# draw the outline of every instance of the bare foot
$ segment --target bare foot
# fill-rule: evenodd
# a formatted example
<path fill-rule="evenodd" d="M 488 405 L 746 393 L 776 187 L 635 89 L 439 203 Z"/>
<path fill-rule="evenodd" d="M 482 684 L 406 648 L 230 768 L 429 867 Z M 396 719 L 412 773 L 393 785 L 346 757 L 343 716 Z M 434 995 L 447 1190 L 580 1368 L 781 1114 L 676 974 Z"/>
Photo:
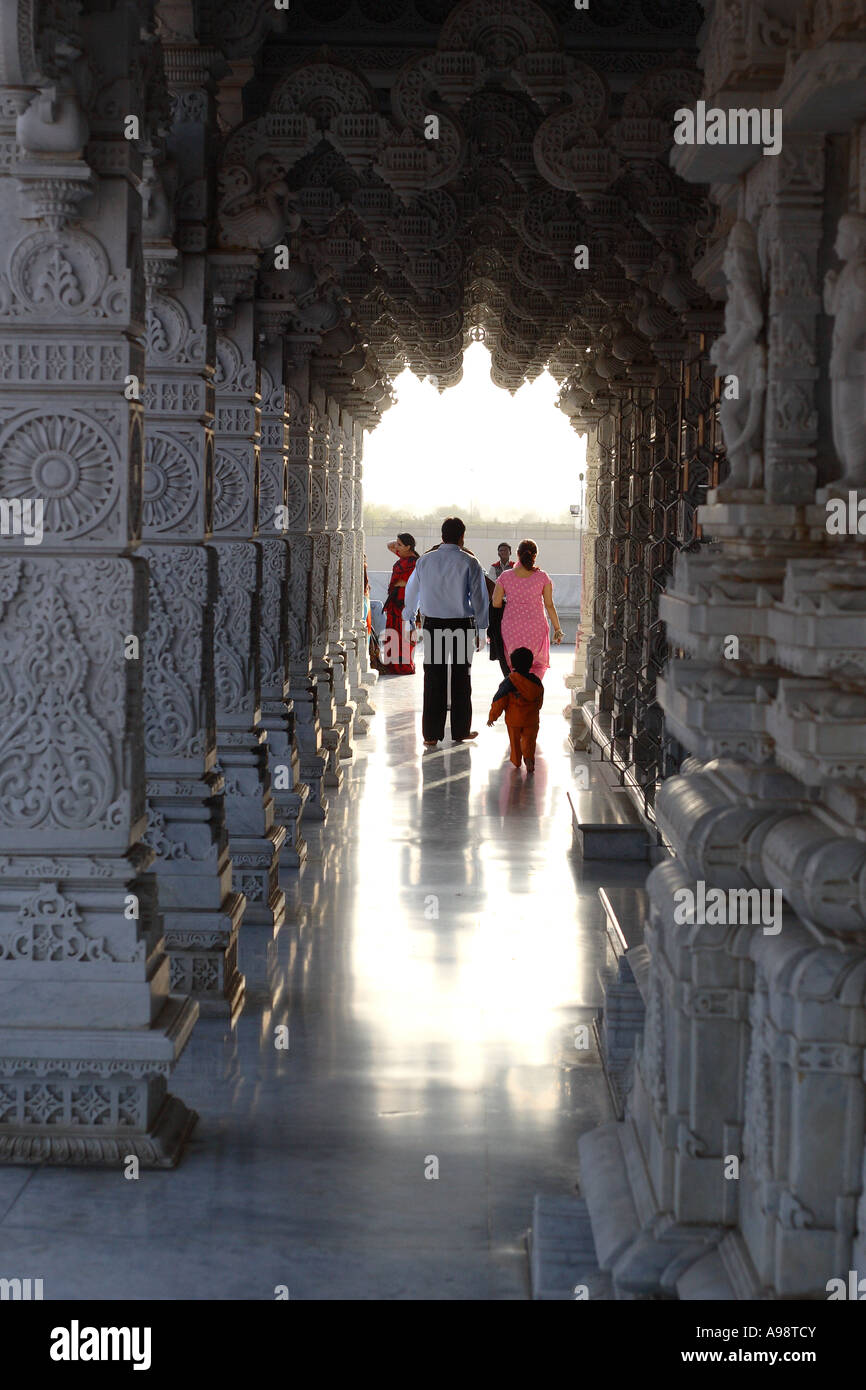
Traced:
<path fill-rule="evenodd" d="M 454 738 L 452 742 L 459 743 L 474 739 L 478 737 L 478 731 L 473 731 L 460 738 Z"/>

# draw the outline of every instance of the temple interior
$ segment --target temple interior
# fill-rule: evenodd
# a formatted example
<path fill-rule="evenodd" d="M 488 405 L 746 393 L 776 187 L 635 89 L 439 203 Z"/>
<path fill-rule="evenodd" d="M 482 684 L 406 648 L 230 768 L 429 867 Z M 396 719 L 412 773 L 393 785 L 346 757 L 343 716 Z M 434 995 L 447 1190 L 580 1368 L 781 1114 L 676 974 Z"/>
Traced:
<path fill-rule="evenodd" d="M 4 1285 L 41 1270 L 49 1299 L 818 1301 L 866 1260 L 866 2 L 837 0 L 0 0 L 0 1274 Z M 461 381 L 464 351 L 483 340 L 502 399 L 548 370 L 559 384 L 558 407 L 586 446 L 580 612 L 547 672 L 536 776 L 514 778 L 500 736 L 421 753 L 421 684 L 372 669 L 364 604 L 364 452 L 406 367 L 444 393 Z M 477 718 L 500 676 L 481 656 L 472 666 Z"/>

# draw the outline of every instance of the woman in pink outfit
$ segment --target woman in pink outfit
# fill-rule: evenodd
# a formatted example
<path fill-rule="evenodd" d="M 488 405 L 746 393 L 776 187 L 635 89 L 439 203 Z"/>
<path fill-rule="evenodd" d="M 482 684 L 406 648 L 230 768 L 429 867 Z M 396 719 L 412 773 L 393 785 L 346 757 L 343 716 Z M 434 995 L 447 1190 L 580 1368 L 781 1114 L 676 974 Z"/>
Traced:
<path fill-rule="evenodd" d="M 504 570 L 497 581 L 492 598 L 493 608 L 504 608 L 502 619 L 502 638 L 506 656 L 519 647 L 529 648 L 534 656 L 531 672 L 542 678 L 549 667 L 549 634 L 548 617 L 554 628 L 554 642 L 559 645 L 563 635 L 553 600 L 551 579 L 547 573 L 536 566 L 537 546 L 533 540 L 523 540 L 518 547 L 518 563 L 512 570 Z"/>

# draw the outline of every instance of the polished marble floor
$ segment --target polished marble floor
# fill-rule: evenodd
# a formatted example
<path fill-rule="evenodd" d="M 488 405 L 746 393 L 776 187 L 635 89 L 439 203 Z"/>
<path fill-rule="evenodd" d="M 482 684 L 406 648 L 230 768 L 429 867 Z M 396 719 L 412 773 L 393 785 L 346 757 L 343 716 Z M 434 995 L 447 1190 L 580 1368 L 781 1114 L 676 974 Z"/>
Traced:
<path fill-rule="evenodd" d="M 573 859 L 566 792 L 576 761 L 565 740 L 563 679 L 571 658 L 566 648 L 553 656 L 534 779 L 510 768 L 504 726 L 486 729 L 486 709 L 500 672 L 484 655 L 473 663 L 478 743 L 421 752 L 421 676 L 380 678 L 371 733 L 359 741 L 324 829 L 310 834 L 310 858 L 299 880 L 286 880 L 295 918 L 274 941 L 258 928 L 243 928 L 241 966 L 247 977 L 247 1003 L 233 1033 L 218 1020 L 202 1020 L 173 1078 L 172 1090 L 198 1109 L 200 1121 L 181 1166 L 131 1181 L 112 1171 L 0 1168 L 0 1275 L 43 1278 L 46 1298 L 269 1300 L 284 1285 L 290 1299 L 415 1300 L 528 1299 L 526 1238 L 534 1194 L 575 1191 L 577 1135 L 611 1115 L 596 1051 L 575 1051 L 575 1026 L 590 1021 L 598 1000 L 600 925 L 597 886 L 617 873 L 646 873 L 642 866 L 604 866 L 594 874 Z M 288 1025 L 288 1050 L 274 1047 L 280 1026 Z"/>

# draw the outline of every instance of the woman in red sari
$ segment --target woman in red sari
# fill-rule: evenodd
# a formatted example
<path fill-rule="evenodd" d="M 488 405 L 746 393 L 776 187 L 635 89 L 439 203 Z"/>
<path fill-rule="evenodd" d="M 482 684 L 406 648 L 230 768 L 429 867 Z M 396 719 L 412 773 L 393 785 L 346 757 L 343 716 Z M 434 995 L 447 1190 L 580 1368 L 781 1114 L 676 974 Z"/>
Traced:
<path fill-rule="evenodd" d="M 388 640 L 380 643 L 380 663 L 383 672 L 398 675 L 410 675 L 415 673 L 414 649 L 404 637 L 403 616 L 405 588 L 419 557 L 416 550 L 414 537 L 408 533 L 399 533 L 396 540 L 388 545 L 388 549 L 398 557 L 392 569 L 384 610 L 386 621 L 384 636 L 388 633 Z"/>

